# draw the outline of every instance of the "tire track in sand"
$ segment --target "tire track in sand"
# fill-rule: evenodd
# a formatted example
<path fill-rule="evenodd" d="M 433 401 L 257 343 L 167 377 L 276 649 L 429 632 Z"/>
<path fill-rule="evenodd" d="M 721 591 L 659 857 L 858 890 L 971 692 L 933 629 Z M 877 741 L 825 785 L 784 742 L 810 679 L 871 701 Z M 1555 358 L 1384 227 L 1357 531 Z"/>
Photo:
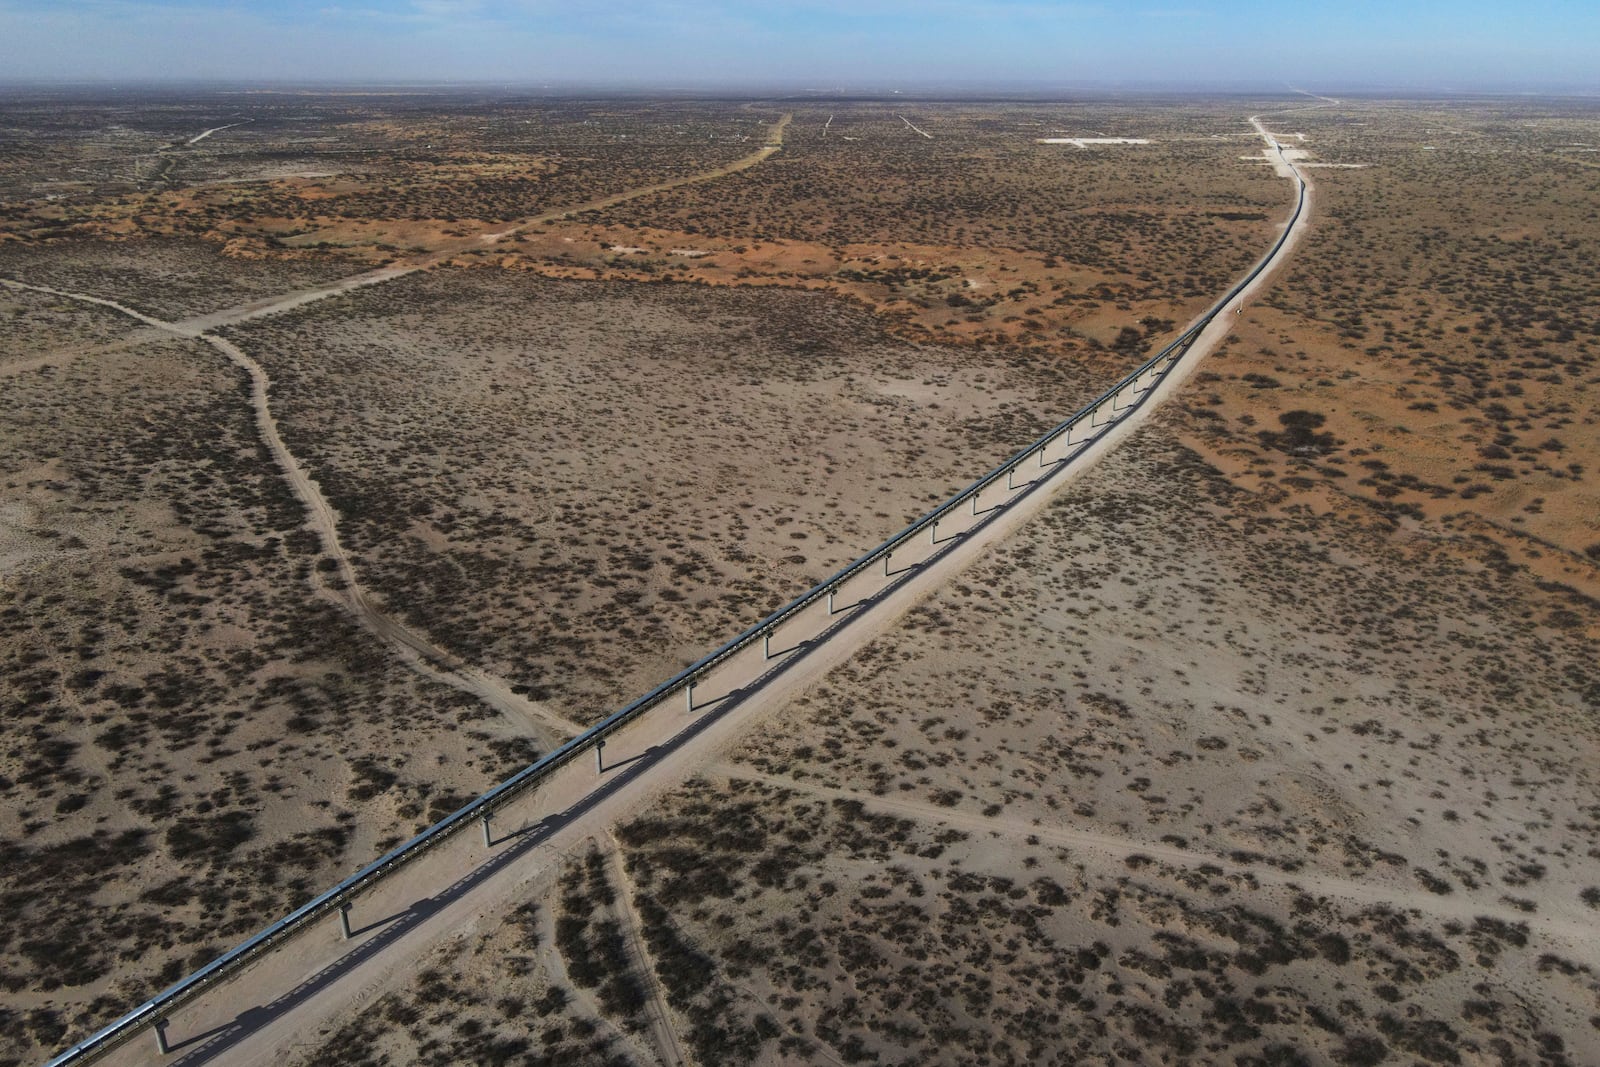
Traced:
<path fill-rule="evenodd" d="M 657 1055 L 669 1067 L 682 1067 L 689 1062 L 683 1054 L 659 974 L 643 936 L 644 923 L 635 906 L 636 887 L 627 872 L 620 848 L 614 834 L 609 829 L 603 851 L 616 900 L 615 912 L 621 921 L 624 935 L 630 946 L 642 979 L 648 988 L 650 1027 Z"/>
<path fill-rule="evenodd" d="M 437 681 L 469 693 L 501 712 L 512 724 L 522 729 L 532 726 L 548 749 L 552 737 L 563 739 L 576 733 L 579 727 L 541 704 L 514 693 L 505 681 L 471 665 L 438 646 L 375 604 L 358 580 L 351 560 L 339 537 L 337 515 L 309 474 L 305 471 L 283 441 L 269 404 L 271 380 L 260 364 L 227 339 L 205 333 L 201 338 L 246 372 L 252 383 L 251 394 L 258 430 L 296 496 L 305 507 L 328 555 L 336 561 L 343 591 L 326 590 L 359 617 L 369 630 L 396 648 L 413 668 Z"/>

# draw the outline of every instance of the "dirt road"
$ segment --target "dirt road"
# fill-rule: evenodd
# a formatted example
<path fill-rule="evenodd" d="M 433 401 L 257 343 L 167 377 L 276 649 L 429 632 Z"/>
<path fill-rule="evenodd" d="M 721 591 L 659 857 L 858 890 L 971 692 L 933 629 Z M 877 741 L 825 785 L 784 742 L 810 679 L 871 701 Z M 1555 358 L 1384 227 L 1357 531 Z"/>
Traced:
<path fill-rule="evenodd" d="M 644 923 L 634 905 L 636 890 L 622 860 L 621 850 L 613 837 L 608 837 L 605 855 L 609 877 L 616 895 L 616 909 L 640 979 L 647 987 L 649 1027 L 657 1057 L 668 1067 L 680 1067 L 687 1062 L 683 1054 L 665 992 L 643 938 Z"/>
<path fill-rule="evenodd" d="M 472 694 L 501 713 L 518 731 L 531 731 L 547 751 L 578 732 L 580 728 L 542 704 L 519 696 L 503 681 L 470 666 L 378 607 L 361 586 L 352 562 L 339 537 L 337 515 L 314 480 L 306 473 L 283 440 L 269 404 L 271 381 L 261 366 L 233 343 L 211 334 L 201 337 L 249 375 L 257 427 L 295 496 L 300 500 L 328 555 L 336 561 L 342 589 L 326 591 L 361 620 L 367 629 L 397 649 L 413 669 L 447 685 Z"/>
<path fill-rule="evenodd" d="M 927 139 L 933 139 L 933 135 L 919 128 L 903 115 L 898 115 L 905 124 L 908 129 L 918 134 Z"/>
<path fill-rule="evenodd" d="M 239 122 L 218 126 L 204 131 L 185 142 L 185 146 L 192 146 L 204 140 L 221 131 L 250 123 L 254 119 L 246 119 Z"/>
<path fill-rule="evenodd" d="M 318 591 L 352 614 L 368 630 L 395 649 L 411 668 L 434 680 L 472 694 L 502 714 L 520 732 L 532 734 L 547 751 L 578 732 L 580 728 L 543 705 L 515 694 L 508 684 L 466 664 L 379 608 L 361 587 L 353 565 L 340 540 L 336 512 L 284 443 L 270 408 L 271 381 L 261 366 L 230 341 L 152 317 L 112 300 L 0 278 L 0 285 L 13 289 L 39 292 L 111 308 L 153 328 L 160 335 L 202 340 L 219 351 L 249 376 L 257 428 L 291 489 L 306 510 L 309 526 L 318 534 L 327 554 L 335 560 L 342 583 L 338 590 L 323 585 Z"/>

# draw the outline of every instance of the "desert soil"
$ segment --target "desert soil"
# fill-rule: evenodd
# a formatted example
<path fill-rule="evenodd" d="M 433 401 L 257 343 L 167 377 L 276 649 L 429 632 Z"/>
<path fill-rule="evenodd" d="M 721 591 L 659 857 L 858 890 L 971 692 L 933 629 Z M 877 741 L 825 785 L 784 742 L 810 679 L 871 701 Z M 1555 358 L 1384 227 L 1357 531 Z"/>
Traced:
<path fill-rule="evenodd" d="M 259 1013 L 216 1001 L 174 1021 L 185 1062 L 859 1062 L 1576 1063 L 1600 1059 L 1600 967 L 1586 934 L 1600 898 L 1594 780 L 1600 530 L 1594 522 L 1592 324 L 1574 312 L 1593 293 L 1592 171 L 1559 147 L 1592 134 L 1594 117 L 1562 103 L 1451 107 L 1328 100 L 1261 121 L 1318 172 L 1320 216 L 1296 267 L 1259 301 L 1164 414 L 953 583 L 927 579 L 855 636 L 865 649 L 768 680 L 759 734 L 738 738 L 752 701 L 714 702 L 694 749 L 610 748 L 600 807 L 543 835 L 545 817 L 593 789 L 593 765 L 497 822 L 493 864 L 467 834 L 433 857 L 430 888 L 394 881 L 358 905 L 361 958 Z M 160 153 L 160 176 L 129 193 L 118 164 L 74 157 L 89 194 L 26 200 L 0 245 L 6 275 L 120 302 L 186 330 L 223 329 L 234 353 L 46 292 L 5 290 L 6 491 L 0 525 L 6 679 L 7 911 L 5 1035 L 38 1059 L 526 760 L 542 742 L 440 676 L 470 671 L 563 721 L 591 721 L 922 510 L 1154 344 L 1263 247 L 1285 185 L 1233 109 L 1104 107 L 1069 131 L 1153 141 L 1081 152 L 1035 144 L 1048 108 L 917 110 L 930 138 L 881 106 L 797 109 L 777 154 L 762 139 L 778 112 L 679 107 L 651 145 L 628 108 L 578 104 L 537 116 L 574 150 L 463 151 L 474 116 L 388 122 L 346 112 L 339 144 L 280 153 L 262 121 L 166 151 L 227 120 L 139 125 L 90 149 Z M 343 954 L 330 931 L 272 964 L 287 979 Z M 0 189 L 51 188 L 42 163 L 0 160 Z M 91 894 L 103 923 L 69 924 L 49 901 Z M 328 152 L 404 150 L 327 179 Z M 726 181 L 686 181 L 756 152 L 764 161 Z M 403 622 L 413 657 L 371 630 L 378 617 Z M 322 298 L 332 283 L 370 267 L 384 280 Z M 60 165 L 75 135 L 52 134 L 38 158 Z"/>

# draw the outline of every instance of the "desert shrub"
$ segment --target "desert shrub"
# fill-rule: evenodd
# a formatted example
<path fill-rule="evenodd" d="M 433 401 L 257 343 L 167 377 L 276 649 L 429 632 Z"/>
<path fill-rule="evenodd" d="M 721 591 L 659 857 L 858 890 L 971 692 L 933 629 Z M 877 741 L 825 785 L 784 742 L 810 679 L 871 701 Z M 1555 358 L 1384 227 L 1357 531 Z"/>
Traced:
<path fill-rule="evenodd" d="M 1459 1047 L 1459 1037 L 1451 1027 L 1441 1021 L 1426 1019 L 1401 1019 L 1387 1012 L 1378 1016 L 1377 1021 L 1380 1030 L 1399 1048 L 1412 1054 L 1429 1063 L 1457 1064 L 1461 1062 Z"/>
<path fill-rule="evenodd" d="M 1279 414 L 1278 420 L 1283 427 L 1282 431 L 1258 430 L 1258 438 L 1265 447 L 1293 455 L 1324 454 L 1334 450 L 1338 443 L 1333 434 L 1315 432 L 1326 423 L 1326 416 L 1319 413 L 1297 409 Z"/>
<path fill-rule="evenodd" d="M 1341 966 L 1347 963 L 1351 957 L 1351 953 L 1348 941 L 1345 937 L 1337 933 L 1329 933 L 1319 936 L 1316 940 L 1316 946 L 1323 958 L 1333 963 Z"/>
<path fill-rule="evenodd" d="M 1358 1035 L 1346 1039 L 1344 1043 L 1333 1054 L 1335 1061 L 1343 1067 L 1376 1067 L 1388 1057 L 1389 1047 L 1378 1037 L 1371 1035 Z"/>
<path fill-rule="evenodd" d="M 190 817 L 169 828 L 165 836 L 166 848 L 179 860 L 195 858 L 213 862 L 225 858 L 241 845 L 252 839 L 255 834 L 254 821 L 248 812 L 231 811 L 203 817 Z"/>

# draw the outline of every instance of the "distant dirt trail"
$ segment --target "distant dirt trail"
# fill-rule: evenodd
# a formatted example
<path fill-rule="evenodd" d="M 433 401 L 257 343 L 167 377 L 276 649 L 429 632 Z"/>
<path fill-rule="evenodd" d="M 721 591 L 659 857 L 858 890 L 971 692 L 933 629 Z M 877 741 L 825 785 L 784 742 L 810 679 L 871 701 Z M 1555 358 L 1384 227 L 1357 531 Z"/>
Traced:
<path fill-rule="evenodd" d="M 250 123 L 254 121 L 253 119 L 245 119 L 239 122 L 224 125 L 208 129 L 185 142 L 185 146 L 192 146 L 204 140 L 221 131 Z"/>
<path fill-rule="evenodd" d="M 395 264 L 302 290 L 196 316 L 174 324 L 177 328 L 198 334 L 226 326 L 282 312 L 366 286 L 378 284 L 421 271 L 459 255 L 493 245 L 531 227 L 614 206 L 649 195 L 722 178 L 752 168 L 781 150 L 785 133 L 794 115 L 785 112 L 769 129 L 761 149 L 721 167 L 680 178 L 636 188 L 572 206 L 563 207 L 523 220 L 508 228 L 450 243 L 447 247 L 403 263 Z"/>

